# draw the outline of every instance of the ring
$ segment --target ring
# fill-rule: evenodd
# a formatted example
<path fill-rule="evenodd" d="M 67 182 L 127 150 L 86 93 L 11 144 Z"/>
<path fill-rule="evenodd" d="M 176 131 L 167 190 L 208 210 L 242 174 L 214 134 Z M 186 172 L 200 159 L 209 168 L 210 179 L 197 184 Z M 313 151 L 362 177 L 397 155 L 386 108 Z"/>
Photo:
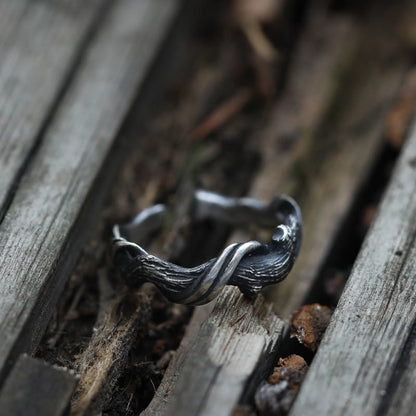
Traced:
<path fill-rule="evenodd" d="M 253 297 L 257 295 L 264 286 L 280 282 L 288 275 L 298 255 L 302 237 L 302 220 L 300 210 L 296 202 L 289 197 L 281 195 L 272 200 L 269 204 L 250 198 L 233 198 L 202 190 L 197 190 L 194 195 L 191 215 L 193 220 L 213 219 L 235 225 L 254 224 L 261 227 L 276 227 L 269 245 L 254 241 L 231 244 L 218 256 L 197 267 L 185 268 L 161 259 L 148 253 L 139 245 L 131 241 L 142 241 L 151 233 L 162 226 L 167 208 L 161 204 L 152 206 L 140 212 L 130 223 L 113 227 L 112 249 L 113 261 L 127 285 L 131 287 L 137 287 L 146 282 L 154 283 L 170 302 L 192 305 L 206 304 L 216 297 L 225 285 L 233 285 L 238 287 L 243 294 Z"/>

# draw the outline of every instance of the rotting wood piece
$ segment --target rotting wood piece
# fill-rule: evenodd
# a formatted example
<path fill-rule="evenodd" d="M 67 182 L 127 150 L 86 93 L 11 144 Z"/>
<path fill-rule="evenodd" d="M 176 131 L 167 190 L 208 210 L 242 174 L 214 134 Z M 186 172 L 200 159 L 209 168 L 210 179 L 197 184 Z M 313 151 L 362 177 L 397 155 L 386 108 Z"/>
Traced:
<path fill-rule="evenodd" d="M 271 305 L 266 303 L 260 295 L 255 301 L 247 299 L 234 288 L 226 287 L 219 297 L 213 311 L 207 320 L 202 325 L 197 337 L 194 342 L 171 394 L 165 398 L 168 402 L 165 411 L 158 414 L 205 415 L 230 415 L 235 406 L 249 388 L 248 382 L 254 380 L 258 382 L 259 377 L 265 377 L 265 370 L 262 365 L 276 350 L 282 336 L 283 323 L 276 315 L 271 312 Z"/>
<path fill-rule="evenodd" d="M 48 322 L 51 311 L 64 283 L 74 264 L 97 207 L 106 191 L 106 187 L 117 166 L 117 157 L 122 149 L 114 147 L 115 138 L 138 90 L 144 79 L 179 5 L 177 0 L 153 0 L 123 0 L 114 3 L 91 41 L 67 91 L 43 138 L 42 143 L 27 170 L 4 220 L 0 226 L 0 291 L 2 298 L 0 305 L 0 333 L 5 334 L 0 347 L 0 374 L 3 376 L 11 359 L 21 352 L 34 350 Z"/>
<path fill-rule="evenodd" d="M 415 373 L 414 358 L 416 354 L 414 339 L 416 304 L 416 221 L 416 125 L 414 123 L 374 222 L 363 245 L 345 289 L 305 380 L 291 414 L 295 415 L 316 414 L 346 415 L 369 414 L 414 414 L 416 410 L 414 399 L 415 383 Z"/>
<path fill-rule="evenodd" d="M 4 415 L 23 416 L 61 416 L 65 415 L 68 409 L 71 396 L 77 382 L 76 376 L 63 368 L 52 366 L 41 360 L 22 355 L 19 358 L 4 385 L 0 393 L 0 414 Z"/>
<path fill-rule="evenodd" d="M 104 301 L 97 322 L 96 330 L 93 335 L 87 349 L 78 357 L 77 369 L 80 379 L 75 395 L 70 415 L 99 414 L 111 394 L 111 391 L 124 368 L 131 345 L 136 338 L 138 331 L 142 330 L 150 315 L 150 304 L 153 291 L 142 290 L 116 298 L 111 297 L 110 300 Z M 101 275 L 100 279 L 105 279 L 105 275 Z M 101 286 L 105 285 L 102 281 Z"/>
<path fill-rule="evenodd" d="M 316 351 L 329 322 L 332 312 L 331 308 L 317 304 L 310 305 L 306 305 L 302 307 L 294 313 L 291 319 L 291 332 L 290 337 L 292 338 L 296 337 L 299 342 L 312 351 Z"/>

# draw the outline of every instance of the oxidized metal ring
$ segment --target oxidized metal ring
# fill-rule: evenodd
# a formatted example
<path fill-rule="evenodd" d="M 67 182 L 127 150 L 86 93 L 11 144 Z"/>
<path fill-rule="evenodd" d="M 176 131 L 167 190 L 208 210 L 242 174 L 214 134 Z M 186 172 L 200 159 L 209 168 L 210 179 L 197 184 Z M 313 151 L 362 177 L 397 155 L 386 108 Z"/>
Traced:
<path fill-rule="evenodd" d="M 184 268 L 149 254 L 139 245 L 130 241 L 138 241 L 161 226 L 166 212 L 165 206 L 161 204 L 145 209 L 128 224 L 114 226 L 112 243 L 114 263 L 119 269 L 123 278 L 128 285 L 136 287 L 145 282 L 153 282 L 169 301 L 192 305 L 200 305 L 208 302 L 215 298 L 226 284 L 237 286 L 247 296 L 256 296 L 264 286 L 280 282 L 288 275 L 299 252 L 302 233 L 302 221 L 299 207 L 294 200 L 286 196 L 278 196 L 268 204 L 249 198 L 234 198 L 226 197 L 210 192 L 202 190 L 195 192 L 192 216 L 194 220 L 213 219 L 237 225 L 252 223 L 262 227 L 277 226 L 273 234 L 270 245 L 254 241 L 231 244 L 217 257 L 199 266 L 191 268 Z"/>

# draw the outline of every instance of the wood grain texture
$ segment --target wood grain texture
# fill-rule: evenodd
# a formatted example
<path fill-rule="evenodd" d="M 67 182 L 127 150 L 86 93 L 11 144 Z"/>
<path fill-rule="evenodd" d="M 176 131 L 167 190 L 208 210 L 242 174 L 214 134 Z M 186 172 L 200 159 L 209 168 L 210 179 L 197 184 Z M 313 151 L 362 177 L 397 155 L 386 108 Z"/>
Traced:
<path fill-rule="evenodd" d="M 230 415 L 240 399 L 244 399 L 244 392 L 251 389 L 249 382 L 255 385 L 264 374 L 265 370 L 263 366 L 269 356 L 275 352 L 282 335 L 283 323 L 276 315 L 271 312 L 271 305 L 264 302 L 261 296 L 254 302 L 245 298 L 236 288 L 226 287 L 219 297 L 213 311 L 208 318 L 202 325 L 197 337 L 194 342 L 177 381 L 164 414 L 197 415 Z"/>
<path fill-rule="evenodd" d="M 90 0 L 83 2 L 77 0 L 36 2 L 21 0 L 11 1 L 0 1 L 0 178 L 0 222 L 32 152 L 41 139 L 42 130 L 50 117 L 67 83 L 90 32 L 94 30 L 95 22 L 100 16 L 105 0 Z"/>
<path fill-rule="evenodd" d="M 62 416 L 66 414 L 69 407 L 70 399 L 77 382 L 76 376 L 65 369 L 50 365 L 41 360 L 22 355 L 18 360 L 12 371 L 7 379 L 3 388 L 0 394 L 0 412 L 2 415 L 25 416 Z"/>
<path fill-rule="evenodd" d="M 415 379 L 410 377 L 414 370 L 411 366 L 415 356 L 416 275 L 416 125 L 414 125 L 397 165 L 374 222 L 366 238 L 344 292 L 311 366 L 291 414 L 296 415 L 329 414 L 333 415 L 382 414 L 398 414 L 413 414 L 415 410 L 414 401 L 409 400 L 415 389 Z M 402 402 L 401 397 L 407 397 Z"/>
<path fill-rule="evenodd" d="M 3 341 L 0 346 L 0 371 L 4 371 L 7 360 L 22 351 L 33 351 L 39 340 L 48 321 L 52 307 L 78 255 L 80 246 L 90 224 L 87 220 L 95 215 L 96 203 L 105 191 L 109 174 L 114 168 L 115 149 L 113 145 L 116 135 L 151 64 L 179 4 L 176 0 L 124 0 L 115 2 L 90 44 L 75 76 L 42 140 L 41 145 L 26 172 L 10 207 L 0 227 L 0 291 L 2 298 L 0 305 L 0 331 L 3 335 Z"/>

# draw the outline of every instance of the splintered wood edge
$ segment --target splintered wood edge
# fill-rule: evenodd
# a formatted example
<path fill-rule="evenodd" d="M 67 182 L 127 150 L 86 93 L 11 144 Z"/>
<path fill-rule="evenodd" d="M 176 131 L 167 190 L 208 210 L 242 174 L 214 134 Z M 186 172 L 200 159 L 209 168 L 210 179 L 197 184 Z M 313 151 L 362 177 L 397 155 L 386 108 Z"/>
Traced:
<path fill-rule="evenodd" d="M 79 382 L 72 401 L 71 415 L 99 414 L 102 410 L 111 395 L 111 391 L 116 383 L 126 364 L 131 345 L 137 338 L 137 333 L 145 327 L 151 315 L 151 302 L 154 292 L 143 288 L 139 291 L 115 298 L 105 303 L 106 307 L 97 323 L 96 328 L 88 347 L 77 359 L 77 371 L 79 375 Z"/>
<path fill-rule="evenodd" d="M 197 336 L 185 360 L 180 374 L 171 394 L 166 398 L 167 402 L 166 410 L 161 414 L 202 415 L 229 415 L 241 398 L 244 403 L 245 392 L 249 396 L 248 391 L 265 373 L 264 363 L 270 362 L 270 356 L 274 354 L 282 337 L 283 323 L 272 311 L 271 304 L 265 302 L 261 295 L 254 301 L 248 299 L 235 288 L 227 287 L 219 297 L 213 310 L 208 319 L 203 323 Z"/>
<path fill-rule="evenodd" d="M 384 414 L 413 414 L 415 410 L 414 402 L 416 357 L 414 342 L 414 318 L 416 311 L 415 293 L 416 289 L 416 221 L 416 127 L 415 123 L 397 164 L 375 220 L 364 242 L 346 287 L 311 366 L 292 411 L 291 415 L 316 414 L 377 414 L 382 410 Z"/>

